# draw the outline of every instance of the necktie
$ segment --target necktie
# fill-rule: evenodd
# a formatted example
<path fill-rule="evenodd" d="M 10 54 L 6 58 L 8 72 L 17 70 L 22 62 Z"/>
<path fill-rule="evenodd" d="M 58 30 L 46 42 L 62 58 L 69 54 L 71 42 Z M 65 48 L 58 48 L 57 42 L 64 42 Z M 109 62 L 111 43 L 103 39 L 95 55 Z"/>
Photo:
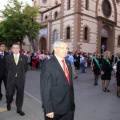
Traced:
<path fill-rule="evenodd" d="M 16 53 L 14 57 L 14 59 L 17 66 L 18 63 L 18 58 Z"/>
<path fill-rule="evenodd" d="M 65 66 L 65 61 L 63 60 L 61 60 L 63 68 L 63 70 L 67 79 L 67 80 L 70 85 L 70 81 L 68 69 L 66 65 Z"/>
<path fill-rule="evenodd" d="M 18 63 L 18 58 L 16 53 L 14 57 L 14 59 L 17 66 Z M 17 76 L 17 72 L 15 76 L 16 78 Z"/>

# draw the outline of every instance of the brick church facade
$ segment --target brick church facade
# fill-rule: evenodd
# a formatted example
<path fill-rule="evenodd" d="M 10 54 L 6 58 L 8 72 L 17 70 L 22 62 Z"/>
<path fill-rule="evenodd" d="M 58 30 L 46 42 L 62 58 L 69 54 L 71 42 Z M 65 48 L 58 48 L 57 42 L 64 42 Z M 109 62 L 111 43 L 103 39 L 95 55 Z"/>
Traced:
<path fill-rule="evenodd" d="M 112 52 L 112 53 L 116 53 L 120 52 L 120 4 L 119 0 L 31 0 L 33 1 L 33 5 L 39 6 L 40 12 L 40 14 L 37 19 L 41 25 L 41 29 L 39 30 L 38 39 L 37 43 L 36 44 L 37 49 L 42 50 L 47 50 L 52 51 L 53 49 L 53 44 L 58 38 L 63 39 L 65 39 L 68 43 L 70 52 L 71 51 L 76 51 L 80 52 L 81 51 L 94 53 L 92 52 L 101 52 L 103 46 L 104 50 L 108 50 Z"/>

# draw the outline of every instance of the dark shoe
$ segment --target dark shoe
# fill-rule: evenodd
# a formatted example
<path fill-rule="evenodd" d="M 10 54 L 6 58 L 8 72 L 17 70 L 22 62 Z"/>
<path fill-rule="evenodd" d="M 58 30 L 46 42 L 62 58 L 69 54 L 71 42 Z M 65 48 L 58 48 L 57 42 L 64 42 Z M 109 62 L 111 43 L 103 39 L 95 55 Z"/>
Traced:
<path fill-rule="evenodd" d="M 2 99 L 3 95 L 0 96 L 0 102 Z"/>
<path fill-rule="evenodd" d="M 11 109 L 11 105 L 7 105 L 7 110 L 10 111 Z"/>
<path fill-rule="evenodd" d="M 73 78 L 76 79 L 79 77 L 77 76 L 75 77 Z"/>
<path fill-rule="evenodd" d="M 109 91 L 106 87 L 105 90 L 106 88 L 106 92 L 110 92 L 110 89 Z"/>
<path fill-rule="evenodd" d="M 22 116 L 24 116 L 26 114 L 21 110 L 18 111 L 17 109 L 17 113 L 18 113 Z"/>

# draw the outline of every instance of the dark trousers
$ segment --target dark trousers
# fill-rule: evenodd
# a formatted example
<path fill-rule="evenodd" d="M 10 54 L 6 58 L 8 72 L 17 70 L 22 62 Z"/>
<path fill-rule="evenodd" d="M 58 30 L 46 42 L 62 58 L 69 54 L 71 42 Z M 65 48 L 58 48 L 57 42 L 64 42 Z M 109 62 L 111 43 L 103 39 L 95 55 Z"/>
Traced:
<path fill-rule="evenodd" d="M 55 114 L 53 119 L 46 117 L 46 114 L 45 116 L 45 120 L 74 120 L 74 111 L 70 111 L 66 114 L 62 115 Z"/>
<path fill-rule="evenodd" d="M 11 104 L 13 99 L 13 95 L 15 94 L 15 89 L 16 91 L 16 102 L 17 110 L 21 110 L 22 109 L 24 94 L 24 86 L 21 86 L 17 84 L 17 77 L 15 77 L 14 83 L 10 84 L 7 85 L 7 94 L 6 92 L 7 104 L 10 105 Z"/>
<path fill-rule="evenodd" d="M 3 71 L 1 74 L 0 72 L 0 97 L 2 97 L 1 87 L 2 85 L 2 81 L 3 81 L 5 88 L 6 91 L 7 83 L 7 77 L 4 73 Z"/>
<path fill-rule="evenodd" d="M 36 69 L 39 69 L 39 62 L 36 62 Z"/>

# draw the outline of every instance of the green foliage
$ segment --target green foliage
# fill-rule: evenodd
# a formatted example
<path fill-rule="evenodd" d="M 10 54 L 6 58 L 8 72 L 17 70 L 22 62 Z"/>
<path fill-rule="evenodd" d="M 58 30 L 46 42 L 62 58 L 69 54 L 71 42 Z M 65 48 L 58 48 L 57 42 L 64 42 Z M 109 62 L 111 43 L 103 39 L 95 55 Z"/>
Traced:
<path fill-rule="evenodd" d="M 4 23 L 3 21 L 0 25 L 0 39 L 5 39 L 3 40 L 10 42 L 10 44 L 12 40 L 12 44 L 14 42 L 20 42 L 22 45 L 24 37 L 28 36 L 30 43 L 34 43 L 34 42 L 32 41 L 36 39 L 36 35 L 37 35 L 40 28 L 40 24 L 36 22 L 36 18 L 39 12 L 39 11 L 38 7 L 33 6 L 33 7 L 28 5 L 28 4 L 24 5 L 24 7 L 22 2 L 18 2 L 17 0 L 9 0 L 9 5 L 8 3 L 5 7 L 5 9 L 6 10 L 2 11 L 2 18 L 4 18 Z M 32 44 L 33 50 L 35 50 L 34 45 Z"/>

